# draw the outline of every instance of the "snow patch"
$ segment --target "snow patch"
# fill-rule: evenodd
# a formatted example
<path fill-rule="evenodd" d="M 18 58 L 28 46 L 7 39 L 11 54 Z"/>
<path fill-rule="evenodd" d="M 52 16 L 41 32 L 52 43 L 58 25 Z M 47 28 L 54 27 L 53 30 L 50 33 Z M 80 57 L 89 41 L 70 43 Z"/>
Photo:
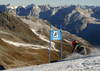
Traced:
<path fill-rule="evenodd" d="M 35 49 L 48 49 L 49 50 L 48 46 L 35 45 L 31 44 L 22 43 L 10 41 L 5 39 L 1 38 L 3 41 L 9 44 L 11 44 L 18 47 L 29 47 Z M 56 49 L 51 48 L 51 50 L 52 50 L 59 51 Z"/>
<path fill-rule="evenodd" d="M 69 40 L 64 39 L 65 41 L 71 43 Z"/>
<path fill-rule="evenodd" d="M 11 44 L 18 47 L 30 47 L 34 49 L 42 49 L 40 48 L 45 49 L 46 49 L 48 48 L 40 45 L 38 45 L 28 44 L 16 42 L 14 42 L 1 38 L 3 41 L 9 44 Z"/>
<path fill-rule="evenodd" d="M 13 9 L 17 9 L 18 7 L 19 6 L 14 6 L 11 4 L 6 5 L 7 8 Z"/>

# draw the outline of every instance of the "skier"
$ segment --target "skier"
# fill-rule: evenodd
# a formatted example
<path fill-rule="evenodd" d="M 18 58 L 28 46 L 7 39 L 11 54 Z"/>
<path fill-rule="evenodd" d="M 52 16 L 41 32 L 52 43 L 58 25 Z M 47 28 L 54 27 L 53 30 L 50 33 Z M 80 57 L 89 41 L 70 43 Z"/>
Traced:
<path fill-rule="evenodd" d="M 77 54 L 78 53 L 82 55 L 86 55 L 87 52 L 85 48 L 81 46 L 82 45 L 77 42 L 79 41 L 74 40 L 72 43 L 72 44 L 74 47 L 74 48 L 71 53 L 75 52 L 75 50 Z M 77 52 L 76 50 L 77 48 Z"/>

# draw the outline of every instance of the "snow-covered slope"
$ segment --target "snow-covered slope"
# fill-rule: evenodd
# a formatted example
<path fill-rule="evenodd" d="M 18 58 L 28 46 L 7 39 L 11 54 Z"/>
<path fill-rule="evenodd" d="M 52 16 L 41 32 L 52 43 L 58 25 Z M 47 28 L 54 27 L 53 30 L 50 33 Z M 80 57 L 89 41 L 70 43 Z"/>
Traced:
<path fill-rule="evenodd" d="M 100 54 L 95 54 L 97 55 L 92 55 L 88 56 L 75 59 L 66 59 L 59 62 L 52 63 L 39 65 L 26 67 L 14 69 L 4 70 L 7 71 L 100 71 Z"/>

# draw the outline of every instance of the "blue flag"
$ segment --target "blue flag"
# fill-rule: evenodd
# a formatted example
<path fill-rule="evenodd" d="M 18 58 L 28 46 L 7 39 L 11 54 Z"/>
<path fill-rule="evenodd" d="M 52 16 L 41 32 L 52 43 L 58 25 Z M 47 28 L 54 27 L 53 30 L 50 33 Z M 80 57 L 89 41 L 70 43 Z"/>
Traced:
<path fill-rule="evenodd" d="M 50 33 L 50 40 L 62 40 L 62 34 L 60 30 L 51 30 Z"/>

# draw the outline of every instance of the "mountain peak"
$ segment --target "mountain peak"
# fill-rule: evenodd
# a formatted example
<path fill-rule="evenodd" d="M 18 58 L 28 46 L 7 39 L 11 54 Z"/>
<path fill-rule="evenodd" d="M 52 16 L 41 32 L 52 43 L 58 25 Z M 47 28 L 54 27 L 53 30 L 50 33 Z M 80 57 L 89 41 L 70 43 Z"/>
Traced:
<path fill-rule="evenodd" d="M 6 7 L 11 9 L 15 9 L 19 6 L 14 6 L 14 5 L 10 3 L 6 5 Z"/>
<path fill-rule="evenodd" d="M 5 6 L 14 6 L 10 3 Z"/>
<path fill-rule="evenodd" d="M 29 4 L 31 5 L 27 5 L 26 8 L 29 8 L 37 5 L 33 4 Z"/>
<path fill-rule="evenodd" d="M 27 6 L 25 5 L 20 6 L 24 8 Z"/>

